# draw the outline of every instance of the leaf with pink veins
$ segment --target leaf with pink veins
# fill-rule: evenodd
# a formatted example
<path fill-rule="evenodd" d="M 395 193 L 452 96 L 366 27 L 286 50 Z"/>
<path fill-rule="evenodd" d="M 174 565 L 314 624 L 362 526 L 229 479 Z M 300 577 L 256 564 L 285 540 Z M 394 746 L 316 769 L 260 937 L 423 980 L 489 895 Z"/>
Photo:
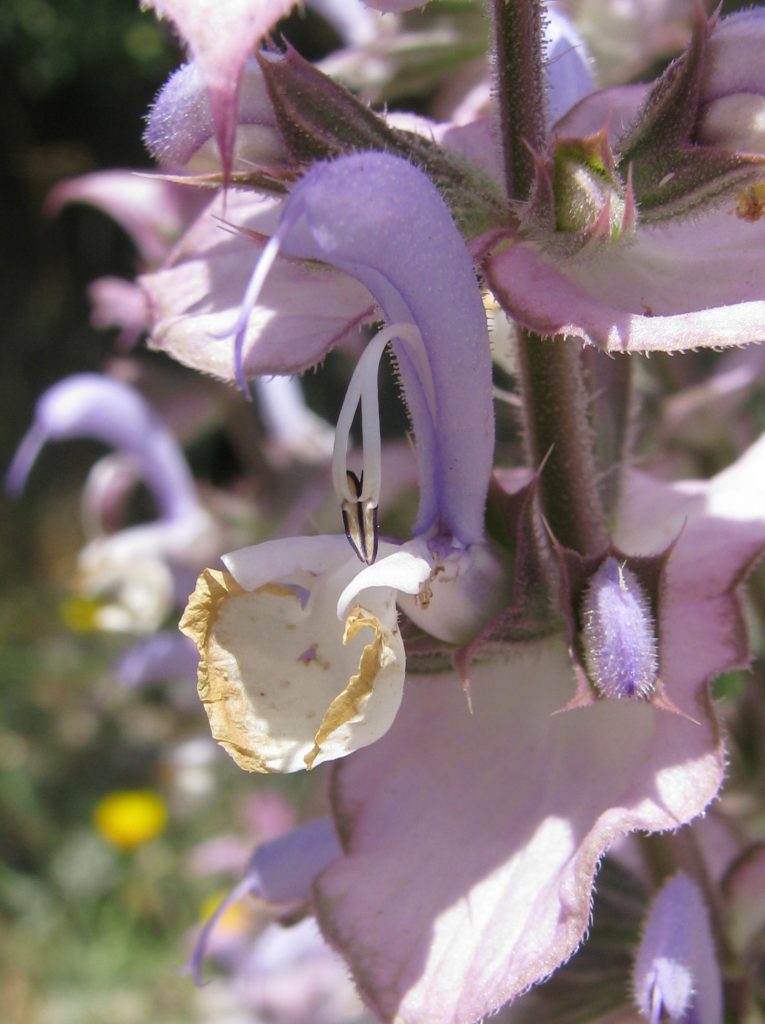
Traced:
<path fill-rule="evenodd" d="M 737 217 L 735 203 L 671 225 L 638 226 L 634 238 L 596 253 L 588 252 L 554 260 L 529 242 L 517 242 L 491 256 L 486 267 L 488 283 L 503 308 L 526 327 L 545 336 L 568 334 L 612 352 L 680 351 L 702 347 L 729 347 L 765 340 L 765 276 L 762 271 L 765 248 L 765 221 L 750 222 Z"/>
<path fill-rule="evenodd" d="M 724 770 L 724 749 L 706 684 L 717 673 L 747 663 L 748 643 L 736 587 L 765 545 L 765 438 L 713 480 L 666 485 L 636 475 L 629 477 L 614 540 L 627 552 L 656 553 L 675 540 L 668 562 L 659 631 L 660 672 L 671 700 L 696 721 L 641 702 L 604 700 L 558 715 L 574 690 L 574 677 L 565 639 L 553 637 L 479 653 L 470 670 L 473 714 L 468 713 L 459 681 L 453 674 L 410 678 L 394 726 L 377 744 L 355 754 L 335 769 L 332 799 L 344 855 L 319 877 L 315 889 L 317 913 L 325 935 L 347 958 L 364 997 L 383 1021 L 405 1024 L 472 1024 L 547 976 L 576 950 L 588 926 L 593 882 L 599 860 L 615 840 L 634 830 L 672 830 L 701 813 L 720 788 Z"/>

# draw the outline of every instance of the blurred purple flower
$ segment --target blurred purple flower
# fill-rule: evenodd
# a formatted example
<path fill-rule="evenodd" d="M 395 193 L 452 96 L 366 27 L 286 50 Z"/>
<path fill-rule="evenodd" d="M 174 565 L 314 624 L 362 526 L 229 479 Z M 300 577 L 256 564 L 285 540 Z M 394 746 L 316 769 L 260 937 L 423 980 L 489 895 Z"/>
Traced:
<path fill-rule="evenodd" d="M 189 965 L 190 970 L 199 985 L 202 981 L 202 966 L 209 940 L 218 922 L 229 908 L 249 895 L 272 904 L 286 905 L 307 904 L 311 896 L 311 886 L 317 874 L 340 855 L 340 848 L 330 819 L 321 819 L 303 826 L 257 847 L 251 857 L 241 881 L 234 886 L 200 930 Z"/>
<path fill-rule="evenodd" d="M 199 501 L 193 479 L 181 450 L 175 439 L 137 391 L 115 379 L 94 374 L 81 374 L 64 379 L 49 389 L 38 401 L 32 426 L 20 443 L 6 477 L 6 487 L 12 495 L 21 492 L 41 448 L 48 442 L 88 437 L 110 445 L 130 458 L 138 476 L 145 482 L 156 503 L 158 516 L 153 522 L 130 527 L 90 540 L 79 554 L 77 586 L 80 592 L 96 599 L 95 624 L 105 629 L 145 631 L 157 628 L 175 600 L 174 573 L 196 568 L 217 555 L 223 539 L 215 522 Z"/>

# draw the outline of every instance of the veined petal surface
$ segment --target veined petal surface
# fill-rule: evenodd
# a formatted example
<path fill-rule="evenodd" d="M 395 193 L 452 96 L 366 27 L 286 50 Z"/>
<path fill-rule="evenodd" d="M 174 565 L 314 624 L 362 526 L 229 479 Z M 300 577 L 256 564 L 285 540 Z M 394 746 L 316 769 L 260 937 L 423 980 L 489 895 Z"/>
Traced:
<path fill-rule="evenodd" d="M 600 857 L 615 839 L 631 829 L 672 829 L 701 811 L 719 787 L 724 763 L 717 732 L 708 717 L 700 726 L 642 703 L 605 701 L 565 714 L 555 714 L 573 693 L 573 678 L 565 642 L 549 639 L 543 643 L 514 647 L 507 655 L 471 666 L 472 715 L 454 675 L 410 679 L 395 724 L 380 742 L 354 755 L 336 769 L 332 800 L 346 854 L 317 879 L 316 906 L 324 932 L 349 961 L 362 993 L 383 1021 L 401 1024 L 472 1024 L 551 972 L 576 949 L 588 925 L 593 877 Z"/>
<path fill-rule="evenodd" d="M 317 912 L 326 936 L 348 959 L 361 990 L 382 1020 L 405 1024 L 472 1024 L 550 973 L 574 951 L 586 932 L 596 863 L 614 841 L 632 830 L 672 830 L 701 813 L 720 787 L 724 770 L 723 746 L 706 685 L 717 673 L 747 663 L 748 645 L 737 586 L 765 546 L 765 439 L 761 439 L 730 467 L 711 480 L 668 485 L 628 475 L 613 542 L 629 555 L 658 554 L 669 547 L 658 625 L 660 673 L 667 696 L 681 715 L 646 702 L 603 700 L 558 715 L 574 690 L 572 662 L 562 637 L 487 652 L 470 667 L 472 715 L 454 674 L 409 679 L 400 713 L 388 734 L 375 746 L 359 752 L 336 768 L 333 790 L 334 812 L 345 854 L 316 881 Z"/>

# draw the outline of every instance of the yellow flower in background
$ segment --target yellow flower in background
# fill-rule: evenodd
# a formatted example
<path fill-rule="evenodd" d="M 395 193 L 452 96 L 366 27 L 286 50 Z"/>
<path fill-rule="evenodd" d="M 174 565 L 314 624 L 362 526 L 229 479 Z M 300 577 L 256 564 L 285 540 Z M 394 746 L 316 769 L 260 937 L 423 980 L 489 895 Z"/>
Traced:
<path fill-rule="evenodd" d="M 159 835 L 165 828 L 168 815 L 166 804 L 158 793 L 146 789 L 135 790 L 116 790 L 105 795 L 97 804 L 94 810 L 94 823 L 97 830 L 108 843 L 120 849 L 131 849 L 147 842 Z"/>

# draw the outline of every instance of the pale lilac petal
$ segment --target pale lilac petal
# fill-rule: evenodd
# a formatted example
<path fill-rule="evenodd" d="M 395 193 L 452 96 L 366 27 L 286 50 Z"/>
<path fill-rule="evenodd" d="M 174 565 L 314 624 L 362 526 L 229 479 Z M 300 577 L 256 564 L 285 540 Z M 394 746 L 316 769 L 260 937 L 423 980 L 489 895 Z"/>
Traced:
<path fill-rule="evenodd" d="M 223 197 L 217 197 L 188 232 L 163 270 L 138 278 L 148 300 L 151 316 L 151 346 L 164 350 L 184 364 L 224 380 L 235 380 L 233 347 L 230 336 L 253 266 L 278 220 L 282 202 L 231 190 L 224 205 Z M 251 315 L 246 332 L 244 367 L 248 377 L 272 374 L 299 373 L 320 361 L 327 351 L 374 314 L 374 301 L 365 288 L 355 280 L 329 267 L 278 258 L 266 281 L 257 309 Z"/>
<path fill-rule="evenodd" d="M 487 272 L 490 284 L 503 306 L 524 325 L 544 335 L 569 334 L 613 352 L 681 351 L 701 347 L 731 347 L 765 339 L 765 282 L 759 270 L 765 267 L 761 254 L 765 243 L 765 222 L 749 223 L 735 217 L 732 210 L 723 209 L 668 227 L 641 228 L 635 240 L 601 254 L 572 260 L 556 265 L 527 243 L 514 244 L 488 261 Z"/>
<path fill-rule="evenodd" d="M 145 6 L 153 8 L 158 16 L 171 20 L 184 40 L 203 74 L 210 101 L 216 136 L 226 177 L 230 174 L 235 135 L 238 99 L 243 68 L 255 45 L 293 5 L 293 0 L 225 0 L 145 0 Z"/>
<path fill-rule="evenodd" d="M 177 442 L 139 393 L 121 381 L 96 374 L 79 374 L 64 379 L 52 387 L 38 400 L 33 424 L 20 446 L 7 475 L 7 487 L 13 492 L 21 491 L 37 454 L 44 443 L 76 438 L 92 438 L 132 454 L 164 517 L 177 518 L 196 513 L 199 506 L 192 477 Z"/>
<path fill-rule="evenodd" d="M 700 90 L 701 111 L 697 126 L 697 137 L 700 142 L 729 150 L 759 153 L 765 152 L 765 78 L 761 57 L 765 36 L 765 15 L 761 9 L 739 12 L 718 22 L 709 40 Z"/>
<path fill-rule="evenodd" d="M 309 0 L 308 5 L 324 17 L 335 30 L 346 46 L 361 46 L 373 40 L 377 34 L 379 21 L 361 0 Z"/>
<path fill-rule="evenodd" d="M 688 43 L 695 17 L 699 10 L 696 0 L 579 0 L 576 5 L 577 26 L 592 46 L 599 73 L 607 83 L 633 81 L 646 74 L 658 63 L 665 64 L 668 58 L 678 54 Z"/>
<path fill-rule="evenodd" d="M 702 109 L 697 131 L 697 136 L 700 143 L 733 151 L 741 151 L 761 154 L 765 153 L 765 96 L 748 94 L 736 94 L 713 101 Z"/>
<path fill-rule="evenodd" d="M 433 126 L 432 134 L 443 146 L 462 155 L 482 169 L 497 181 L 501 180 L 503 172 L 503 159 L 496 135 L 494 121 L 488 116 L 463 125 L 454 125 L 446 124 Z"/>
<path fill-rule="evenodd" d="M 746 666 L 750 653 L 739 599 L 733 585 L 740 581 L 765 548 L 765 437 L 750 448 L 736 463 L 709 481 L 691 481 L 667 487 L 639 474 L 626 474 L 614 542 L 630 554 L 656 554 L 673 545 L 665 570 L 665 590 L 671 597 L 661 601 L 659 627 L 660 676 L 665 680 L 709 680 L 729 668 Z M 682 698 L 677 705 L 694 719 L 704 712 L 705 702 L 684 704 Z M 667 686 L 668 694 L 674 702 L 672 687 Z"/>
<path fill-rule="evenodd" d="M 631 554 L 656 554 L 675 542 L 668 567 L 676 593 L 680 587 L 684 597 L 702 599 L 725 593 L 731 586 L 731 577 L 738 580 L 765 543 L 765 439 L 763 435 L 737 461 L 708 481 L 692 480 L 668 486 L 636 472 L 626 474 L 614 538 L 615 543 Z"/>
<path fill-rule="evenodd" d="M 680 873 L 671 878 L 661 889 L 652 906 L 639 949 L 634 978 L 636 1003 L 643 1016 L 654 1024 L 667 1018 L 676 1024 L 692 1021 L 696 1024 L 719 1024 L 722 1019 L 722 984 L 707 910 L 699 890 L 688 877 Z"/>
<path fill-rule="evenodd" d="M 147 328 L 148 324 L 148 310 L 145 293 L 133 282 L 114 277 L 104 277 L 94 280 L 88 287 L 88 297 L 91 308 L 91 324 L 98 329 L 106 329 L 115 327 L 119 329 L 118 343 L 122 349 L 132 348 Z"/>
<path fill-rule="evenodd" d="M 128 500 L 140 478 L 138 467 L 127 453 L 119 451 L 113 451 L 97 460 L 89 470 L 82 489 L 81 506 L 83 523 L 86 535 L 90 537 L 117 531 L 124 525 Z"/>
<path fill-rule="evenodd" d="M 246 842 L 241 836 L 230 833 L 218 834 L 195 845 L 184 859 L 184 867 L 193 875 L 201 876 L 226 872 L 242 873 L 248 864 L 252 851 L 252 844 Z M 285 826 L 284 832 L 289 830 L 295 823 Z M 214 755 L 216 749 L 212 747 Z"/>
<path fill-rule="evenodd" d="M 647 96 L 650 86 L 642 84 L 633 84 L 600 90 L 590 94 L 572 108 L 555 126 L 555 134 L 564 138 L 583 138 L 605 130 L 610 143 L 614 147 L 621 136 L 625 134 L 636 118 Z"/>
<path fill-rule="evenodd" d="M 332 454 L 334 441 L 334 429 L 307 406 L 299 380 L 291 376 L 256 377 L 255 384 L 260 414 L 274 447 L 279 451 L 308 462 L 329 462 Z"/>
<path fill-rule="evenodd" d="M 734 422 L 749 395 L 760 387 L 765 369 L 765 349 L 760 346 L 752 346 L 740 351 L 735 350 L 725 353 L 716 364 L 713 372 L 696 384 L 684 388 L 665 402 L 662 419 L 663 432 L 693 446 L 715 445 L 719 440 L 721 423 Z"/>
<path fill-rule="evenodd" d="M 35 461 L 48 439 L 48 432 L 43 425 L 35 422 L 30 427 L 18 445 L 11 463 L 6 473 L 5 482 L 6 492 L 13 496 L 17 496 L 22 492 Z"/>
<path fill-rule="evenodd" d="M 323 260 L 363 282 L 374 296 L 390 324 L 411 323 L 419 329 L 429 366 L 435 409 L 427 399 L 428 383 L 422 380 L 410 351 L 401 342 L 393 342 L 415 435 L 420 479 L 420 508 L 415 533 L 424 532 L 438 520 L 464 544 L 482 540 L 485 497 L 493 455 L 493 415 L 491 395 L 491 365 L 485 315 L 470 256 L 442 198 L 426 176 L 406 161 L 383 153 L 364 153 L 317 165 L 299 182 L 285 203 L 283 251 L 290 256 Z"/>
<path fill-rule="evenodd" d="M 342 959 L 329 948 L 320 933 L 314 918 L 308 917 L 288 928 L 275 923 L 266 928 L 258 938 L 249 954 L 241 963 L 237 974 L 236 985 L 250 1011 L 255 1013 L 257 1021 L 272 1021 L 281 1024 L 374 1024 L 371 1014 L 365 1012 Z"/>
<path fill-rule="evenodd" d="M 251 893 L 251 882 L 249 877 L 245 875 L 229 892 L 218 905 L 213 913 L 206 921 L 198 933 L 190 959 L 183 972 L 190 973 L 194 979 L 195 983 L 200 986 L 204 984 L 202 972 L 203 964 L 214 932 L 220 920 L 229 909 Z"/>
<path fill-rule="evenodd" d="M 311 897 L 313 883 L 318 874 L 342 854 L 333 823 L 329 818 L 314 821 L 261 845 L 255 850 L 247 869 L 253 884 L 254 889 L 261 898 L 275 903 L 296 902 L 307 902 Z"/>
<path fill-rule="evenodd" d="M 700 96 L 702 103 L 735 93 L 765 94 L 765 74 L 761 58 L 762 48 L 765 43 L 765 13 L 761 9 L 738 12 L 719 21 L 709 40 Z"/>
<path fill-rule="evenodd" d="M 59 183 L 50 193 L 46 202 L 47 212 L 56 213 L 65 205 L 76 202 L 95 206 L 119 223 L 132 239 L 145 262 L 150 265 L 156 264 L 165 258 L 170 248 L 190 219 L 197 214 L 206 198 L 199 191 L 143 173 L 117 170 L 95 172 Z"/>
<path fill-rule="evenodd" d="M 556 714 L 574 692 L 573 675 L 565 643 L 552 639 L 474 664 L 471 669 L 472 715 L 453 675 L 410 679 L 397 720 L 387 735 L 337 768 L 332 796 L 345 854 L 316 881 L 316 910 L 325 934 L 349 961 L 363 995 L 383 1020 L 401 1019 L 410 1024 L 471 1024 L 548 974 L 575 950 L 588 926 L 592 878 L 605 848 L 630 829 L 672 829 L 701 811 L 718 790 L 724 768 L 718 732 L 706 714 L 700 725 L 642 703 L 603 701 L 570 713 Z M 700 680 L 666 680 L 692 696 Z"/>
<path fill-rule="evenodd" d="M 203 75 L 197 63 L 193 62 L 183 66 L 174 72 L 160 91 L 148 115 L 144 140 L 150 152 L 161 165 L 168 168 L 181 168 L 198 173 L 220 169 L 221 158 L 215 140 L 215 127 Z M 283 163 L 285 152 L 276 124 L 274 113 L 259 66 L 253 57 L 244 65 L 236 116 L 236 134 L 232 162 L 246 167 L 254 161 L 267 165 Z"/>

